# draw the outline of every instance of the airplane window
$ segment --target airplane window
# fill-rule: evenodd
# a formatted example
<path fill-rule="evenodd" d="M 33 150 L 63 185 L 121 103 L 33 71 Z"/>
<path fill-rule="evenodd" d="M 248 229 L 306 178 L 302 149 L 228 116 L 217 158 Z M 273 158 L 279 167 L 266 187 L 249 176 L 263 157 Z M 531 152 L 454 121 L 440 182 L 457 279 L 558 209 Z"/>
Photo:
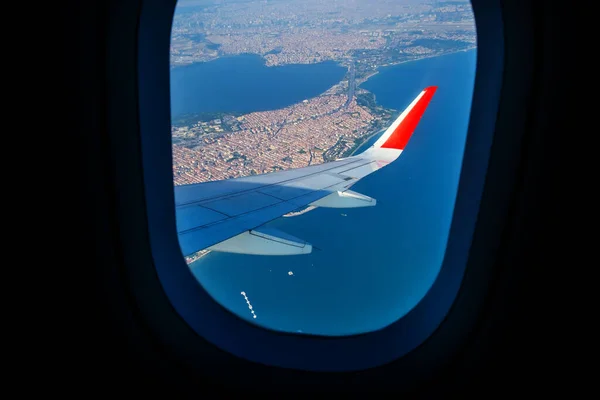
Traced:
<path fill-rule="evenodd" d="M 179 242 L 186 262 L 201 286 L 222 306 L 249 322 L 278 331 L 332 336 L 353 335 L 382 329 L 410 312 L 428 292 L 440 271 L 452 218 L 468 123 L 475 75 L 476 39 L 474 16 L 469 1 L 415 0 L 237 0 L 178 0 L 171 35 L 171 104 L 173 172 Z"/>

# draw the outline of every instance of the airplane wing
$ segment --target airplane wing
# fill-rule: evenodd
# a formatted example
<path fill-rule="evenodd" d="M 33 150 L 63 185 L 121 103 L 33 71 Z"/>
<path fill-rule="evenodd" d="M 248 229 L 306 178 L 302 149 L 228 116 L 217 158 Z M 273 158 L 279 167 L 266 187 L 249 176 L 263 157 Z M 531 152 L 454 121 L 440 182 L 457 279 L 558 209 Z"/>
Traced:
<path fill-rule="evenodd" d="M 279 231 L 262 227 L 266 223 L 282 216 L 292 216 L 317 207 L 345 208 L 375 206 L 376 200 L 348 189 L 365 176 L 383 167 L 397 159 L 404 149 L 437 88 L 433 86 L 424 89 L 370 148 L 357 155 L 313 166 L 233 179 L 195 184 L 175 186 L 176 217 L 179 242 L 184 256 L 203 250 L 265 255 L 290 255 L 311 253 L 313 247 L 304 241 Z"/>

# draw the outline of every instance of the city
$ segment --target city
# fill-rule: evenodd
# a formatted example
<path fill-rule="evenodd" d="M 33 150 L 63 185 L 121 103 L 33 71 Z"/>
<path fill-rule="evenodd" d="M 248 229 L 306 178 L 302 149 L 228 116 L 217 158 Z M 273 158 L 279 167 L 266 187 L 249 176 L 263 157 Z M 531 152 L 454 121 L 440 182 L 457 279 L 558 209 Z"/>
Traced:
<path fill-rule="evenodd" d="M 201 137 L 200 143 L 194 141 L 194 148 L 190 149 L 174 143 L 173 152 L 175 161 L 173 167 L 175 184 L 186 184 L 233 178 L 270 172 L 281 169 L 297 168 L 326 162 L 325 153 L 337 144 L 338 151 L 328 156 L 332 159 L 343 156 L 347 150 L 353 148 L 357 139 L 372 131 L 377 121 L 381 121 L 382 117 L 376 117 L 365 108 L 357 105 L 355 98 L 348 107 L 344 107 L 347 97 L 339 94 L 325 94 L 320 96 L 280 110 L 252 113 L 235 118 L 237 131 L 218 134 L 204 133 L 203 122 L 191 127 L 173 128 L 173 138 L 192 137 Z M 213 120 L 205 126 L 219 133 L 224 131 L 222 120 Z"/>
<path fill-rule="evenodd" d="M 276 2 L 256 1 L 198 5 L 196 1 L 180 1 L 172 29 L 171 64 L 174 67 L 202 61 L 209 61 L 222 56 L 249 53 L 259 54 L 264 57 L 267 66 L 304 63 L 314 63 L 329 60 L 337 61 L 347 66 L 356 60 L 359 65 L 359 78 L 381 66 L 391 63 L 404 61 L 427 55 L 439 54 L 445 50 L 474 47 L 476 42 L 475 24 L 469 1 L 406 0 L 402 1 L 387 0 L 334 2 L 281 0 Z"/>
<path fill-rule="evenodd" d="M 222 57 L 250 53 L 262 56 L 266 66 L 319 63 L 325 61 L 333 61 L 346 68 L 347 72 L 342 81 L 320 95 L 278 110 L 255 112 L 240 115 L 220 113 L 174 119 L 172 128 L 174 185 L 181 185 L 241 177 L 318 164 L 353 154 L 367 139 L 387 126 L 399 111 L 379 107 L 371 93 L 358 87 L 382 67 L 476 48 L 476 34 L 472 11 L 469 1 L 394 1 L 390 0 L 330 2 L 314 0 L 299 2 L 290 0 L 237 2 L 225 4 L 191 0 L 181 1 L 174 19 L 171 42 L 171 67 L 176 68 L 198 62 L 206 62 Z M 204 250 L 186 259 L 189 264 L 208 252 Z"/>

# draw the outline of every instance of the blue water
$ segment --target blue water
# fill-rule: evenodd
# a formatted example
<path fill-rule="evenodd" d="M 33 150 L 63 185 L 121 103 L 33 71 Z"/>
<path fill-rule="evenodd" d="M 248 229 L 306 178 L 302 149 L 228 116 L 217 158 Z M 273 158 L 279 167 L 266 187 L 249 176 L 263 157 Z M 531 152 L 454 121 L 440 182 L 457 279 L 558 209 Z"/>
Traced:
<path fill-rule="evenodd" d="M 281 218 L 268 224 L 305 240 L 320 248 L 309 255 L 276 257 L 241 255 L 212 252 L 191 265 L 192 271 L 206 290 L 225 307 L 248 321 L 276 330 L 327 335 L 342 335 L 366 332 L 383 328 L 407 313 L 423 298 L 438 274 L 444 253 L 451 219 L 468 123 L 474 79 L 476 51 L 472 50 L 384 68 L 362 86 L 376 95 L 377 102 L 401 112 L 425 86 L 437 85 L 438 89 L 405 151 L 394 163 L 358 182 L 352 189 L 377 199 L 377 206 L 360 209 L 317 209 L 295 218 Z M 241 291 L 245 291 L 258 318 L 253 319 Z M 275 95 L 294 97 L 279 89 Z"/>
<path fill-rule="evenodd" d="M 220 58 L 211 62 L 197 63 L 182 67 L 171 69 L 171 115 L 175 117 L 182 114 L 204 112 L 232 112 L 245 113 L 279 109 L 319 95 L 341 80 L 347 69 L 331 61 L 314 64 L 304 64 L 267 67 L 259 55 L 244 54 L 237 56 Z"/>

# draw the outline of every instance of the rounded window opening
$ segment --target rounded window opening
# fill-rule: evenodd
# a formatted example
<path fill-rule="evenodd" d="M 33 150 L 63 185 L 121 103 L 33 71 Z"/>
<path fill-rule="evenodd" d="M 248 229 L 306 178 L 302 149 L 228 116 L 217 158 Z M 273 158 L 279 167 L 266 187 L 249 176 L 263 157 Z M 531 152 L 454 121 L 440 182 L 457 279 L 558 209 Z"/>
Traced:
<path fill-rule="evenodd" d="M 469 1 L 360 0 L 345 2 L 283 0 L 236 2 L 178 0 L 171 36 L 171 98 L 174 183 L 179 240 L 184 256 L 198 282 L 219 304 L 246 320 L 269 329 L 297 333 L 334 336 L 358 334 L 383 329 L 408 313 L 428 293 L 441 267 L 452 217 L 469 118 L 475 73 L 476 35 L 472 10 Z"/>

